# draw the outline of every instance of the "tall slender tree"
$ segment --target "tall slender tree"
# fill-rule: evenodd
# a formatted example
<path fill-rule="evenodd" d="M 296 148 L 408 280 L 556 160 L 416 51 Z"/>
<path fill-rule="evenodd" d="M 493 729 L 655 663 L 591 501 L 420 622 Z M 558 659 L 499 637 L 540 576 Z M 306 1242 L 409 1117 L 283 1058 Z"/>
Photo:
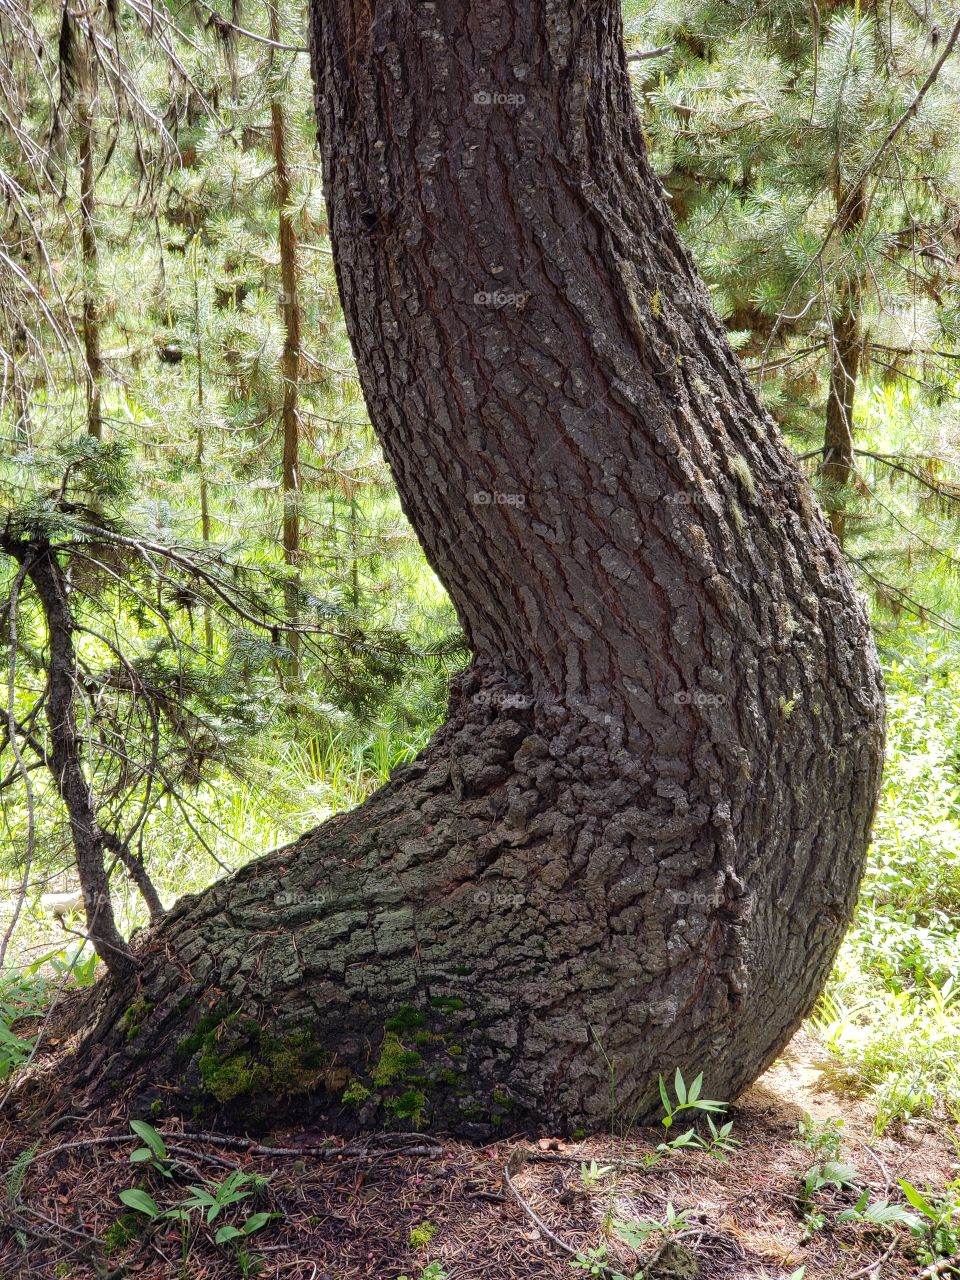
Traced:
<path fill-rule="evenodd" d="M 282 459 L 283 549 L 285 562 L 294 573 L 299 569 L 301 552 L 300 489 L 300 468 L 299 461 L 300 425 L 298 407 L 301 353 L 301 309 L 296 232 L 291 211 L 292 190 L 287 125 L 282 95 L 282 79 L 271 86 L 270 105 L 271 144 L 274 166 L 274 192 L 278 215 L 278 235 L 282 286 L 281 299 L 284 333 L 282 363 Z M 271 40 L 280 45 L 282 34 L 279 5 L 269 4 L 269 28 Z M 287 592 L 288 615 L 292 624 L 298 620 L 299 579 L 295 578 Z M 293 672 L 297 674 L 299 642 L 297 632 L 293 629 L 288 640 L 292 653 Z M 271 74 L 276 75 L 276 50 L 271 48 Z"/>
<path fill-rule="evenodd" d="M 96 224 L 96 137 L 95 129 L 96 61 L 85 57 L 84 66 L 86 83 L 82 89 L 76 113 L 77 119 L 79 170 L 79 208 L 83 274 L 81 331 L 86 369 L 87 426 L 88 434 L 97 439 L 103 439 L 102 393 L 101 386 L 103 367 L 101 355 L 97 233 Z"/>

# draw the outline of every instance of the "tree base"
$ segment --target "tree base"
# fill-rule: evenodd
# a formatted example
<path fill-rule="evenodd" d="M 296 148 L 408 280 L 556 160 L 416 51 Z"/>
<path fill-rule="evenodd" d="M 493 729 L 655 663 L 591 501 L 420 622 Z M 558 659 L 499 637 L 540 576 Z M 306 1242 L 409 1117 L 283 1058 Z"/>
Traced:
<path fill-rule="evenodd" d="M 836 862 L 808 841 L 805 862 L 773 856 L 739 867 L 728 802 L 704 803 L 696 783 L 668 788 L 642 770 L 624 744 L 623 726 L 574 718 L 561 707 L 536 704 L 518 681 L 475 664 L 456 682 L 450 719 L 426 752 L 363 806 L 178 904 L 139 944 L 140 972 L 132 981 L 104 980 L 74 1015 L 83 1028 L 68 1093 L 91 1107 L 125 1096 L 137 1115 L 175 1113 L 252 1132 L 290 1121 L 340 1133 L 381 1127 L 428 1128 L 480 1140 L 505 1132 L 575 1133 L 648 1118 L 657 1110 L 659 1073 L 704 1074 L 709 1096 L 731 1099 L 759 1074 L 788 1039 L 819 992 L 851 910 L 859 868 L 836 877 Z"/>

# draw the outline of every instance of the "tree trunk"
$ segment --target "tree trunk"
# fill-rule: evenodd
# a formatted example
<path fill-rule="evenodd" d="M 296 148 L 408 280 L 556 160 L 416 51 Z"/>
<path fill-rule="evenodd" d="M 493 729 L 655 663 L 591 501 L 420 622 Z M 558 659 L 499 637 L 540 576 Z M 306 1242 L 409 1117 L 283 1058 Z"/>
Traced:
<path fill-rule="evenodd" d="M 856 278 L 844 276 L 839 283 L 839 313 L 833 321 L 830 380 L 824 434 L 822 476 L 825 483 L 828 518 L 834 533 L 842 545 L 846 529 L 845 491 L 850 484 L 854 470 L 854 404 L 863 350 L 863 337 L 860 318 L 861 297 Z M 840 189 L 835 196 L 841 220 L 838 230 L 841 235 L 859 235 L 866 213 L 866 192 L 862 187 L 850 193 Z"/>
<path fill-rule="evenodd" d="M 274 164 L 274 195 L 278 211 L 284 341 L 282 360 L 283 394 L 281 415 L 283 434 L 282 470 L 283 546 L 285 563 L 297 574 L 301 558 L 300 533 L 299 425 L 298 402 L 301 349 L 301 323 L 296 233 L 290 213 L 291 181 L 287 155 L 286 124 L 283 105 L 278 96 L 271 97 L 271 136 Z M 297 575 L 288 586 L 285 603 L 291 627 L 287 642 L 292 654 L 289 674 L 295 681 L 299 681 L 299 637 L 296 630 L 299 608 L 299 581 Z M 279 43 L 282 34 L 277 5 L 270 5 L 270 38 Z"/>
<path fill-rule="evenodd" d="M 312 42 L 328 203 L 341 295 L 369 409 L 410 518 L 455 604 L 475 657 L 452 687 L 448 720 L 425 751 L 365 804 L 176 906 L 140 946 L 139 982 L 103 984 L 93 999 L 78 1060 L 90 1103 L 127 1087 L 138 1102 L 209 1110 L 247 1126 L 288 1113 L 329 1125 L 427 1124 L 478 1137 L 522 1127 L 562 1131 L 610 1123 L 610 1062 L 621 1116 L 643 1116 L 656 1108 L 658 1072 L 703 1073 L 711 1096 L 732 1098 L 771 1061 L 815 1002 L 853 909 L 879 783 L 883 720 L 880 676 L 862 603 L 809 491 L 732 352 L 671 222 L 633 114 L 617 4 L 457 0 L 445 5 L 375 5 L 355 0 L 313 0 Z"/>
<path fill-rule="evenodd" d="M 84 901 L 88 935 L 96 951 L 112 975 L 119 980 L 133 973 L 135 962 L 116 924 L 104 860 L 105 838 L 97 819 L 93 796 L 81 762 L 81 742 L 74 702 L 80 683 L 74 641 L 75 628 L 63 571 L 52 548 L 28 543 L 5 542 L 4 549 L 21 563 L 36 590 L 47 626 L 49 641 L 49 666 L 46 716 L 49 728 L 52 775 L 67 812 Z"/>
<path fill-rule="evenodd" d="M 854 456 L 853 422 L 854 403 L 863 347 L 863 340 L 857 311 L 845 296 L 841 313 L 834 323 L 830 385 L 825 425 L 822 475 L 827 487 L 827 506 L 831 527 L 842 544 L 845 532 L 844 490 L 849 486 L 853 474 Z"/>
<path fill-rule="evenodd" d="M 211 541 L 211 521 L 205 449 L 205 392 L 204 388 L 202 311 L 200 293 L 198 241 L 196 235 L 192 241 L 190 263 L 193 289 L 196 378 L 196 388 L 198 409 L 194 459 L 198 474 L 201 538 L 205 544 Z M 204 604 L 204 635 L 205 649 L 208 655 L 212 654 L 214 645 L 212 614 L 209 605 Z"/>
<path fill-rule="evenodd" d="M 93 108 L 85 99 L 78 113 L 79 127 L 81 253 L 84 273 L 82 303 L 82 335 L 86 368 L 87 404 L 87 430 L 89 435 L 99 440 L 103 438 L 103 426 L 101 396 L 102 363 L 100 343 L 100 312 L 97 297 L 99 287 L 97 238 L 94 218 L 96 176 Z"/>

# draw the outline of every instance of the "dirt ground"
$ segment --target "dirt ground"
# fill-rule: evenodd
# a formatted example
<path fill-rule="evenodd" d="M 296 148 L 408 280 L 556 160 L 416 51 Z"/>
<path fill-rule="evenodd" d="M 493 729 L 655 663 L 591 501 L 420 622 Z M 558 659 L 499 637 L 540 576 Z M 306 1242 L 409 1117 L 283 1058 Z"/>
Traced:
<path fill-rule="evenodd" d="M 661 1132 L 635 1131 L 626 1139 L 602 1134 L 579 1142 L 507 1140 L 482 1148 L 413 1135 L 394 1135 L 338 1148 L 316 1133 L 279 1133 L 260 1144 L 163 1128 L 171 1154 L 181 1161 L 178 1184 L 225 1177 L 231 1167 L 271 1176 L 259 1199 L 183 1236 L 175 1222 L 152 1225 L 123 1213 L 119 1192 L 143 1182 L 164 1205 L 180 1194 L 173 1182 L 128 1161 L 132 1146 L 125 1116 L 103 1117 L 96 1127 L 75 1119 L 50 1134 L 24 1172 L 15 1163 L 25 1144 L 14 1126 L 0 1132 L 0 1280 L 223 1280 L 244 1275 L 244 1262 L 232 1244 L 215 1245 L 212 1235 L 222 1221 L 239 1222 L 256 1209 L 281 1213 L 249 1241 L 249 1274 L 284 1280 L 420 1279 L 477 1280 L 574 1279 L 591 1273 L 572 1269 L 569 1253 L 597 1247 L 604 1239 L 604 1219 L 663 1218 L 667 1204 L 686 1212 L 680 1250 L 651 1263 L 658 1241 L 637 1253 L 611 1236 L 607 1264 L 630 1277 L 643 1264 L 646 1280 L 785 1280 L 805 1266 L 805 1280 L 901 1280 L 921 1274 L 908 1234 L 860 1225 L 828 1226 L 804 1243 L 804 1225 L 795 1203 L 801 1178 L 813 1158 L 796 1140 L 804 1111 L 818 1121 L 843 1118 L 843 1159 L 857 1167 L 874 1197 L 898 1199 L 897 1178 L 940 1187 L 951 1177 L 955 1155 L 945 1128 L 932 1122 L 914 1122 L 874 1140 L 867 1106 L 831 1091 L 819 1046 L 801 1032 L 775 1066 L 729 1110 L 741 1146 L 726 1163 L 696 1151 L 678 1151 L 647 1170 L 619 1167 L 588 1189 L 581 1174 L 582 1162 L 628 1165 L 662 1138 Z M 826 1191 L 819 1198 L 829 1213 L 853 1202 L 851 1193 Z M 127 1240 L 124 1223 L 137 1231 Z"/>

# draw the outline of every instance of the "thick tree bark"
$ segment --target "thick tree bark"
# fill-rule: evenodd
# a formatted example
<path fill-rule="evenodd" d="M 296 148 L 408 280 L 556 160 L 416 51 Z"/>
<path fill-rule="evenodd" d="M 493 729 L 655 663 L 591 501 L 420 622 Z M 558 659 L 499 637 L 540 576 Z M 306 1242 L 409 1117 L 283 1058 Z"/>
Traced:
<path fill-rule="evenodd" d="M 475 657 L 452 688 L 448 721 L 426 751 L 363 806 L 178 905 L 141 944 L 139 983 L 106 983 L 95 996 L 78 1059 L 91 1102 L 127 1086 L 145 1103 L 218 1109 L 234 1124 L 290 1113 L 336 1125 L 422 1122 L 481 1137 L 502 1126 L 569 1129 L 610 1123 L 609 1061 L 615 1065 L 617 1106 L 625 1118 L 654 1109 L 658 1071 L 704 1072 L 711 1096 L 733 1097 L 774 1057 L 816 999 L 853 908 L 878 787 L 882 749 L 882 687 L 865 615 L 834 539 L 730 348 L 669 218 L 633 115 L 616 2 L 465 0 L 416 6 L 313 0 L 313 43 L 322 150 L 339 286 L 371 416 L 427 555 L 451 593 Z"/>

